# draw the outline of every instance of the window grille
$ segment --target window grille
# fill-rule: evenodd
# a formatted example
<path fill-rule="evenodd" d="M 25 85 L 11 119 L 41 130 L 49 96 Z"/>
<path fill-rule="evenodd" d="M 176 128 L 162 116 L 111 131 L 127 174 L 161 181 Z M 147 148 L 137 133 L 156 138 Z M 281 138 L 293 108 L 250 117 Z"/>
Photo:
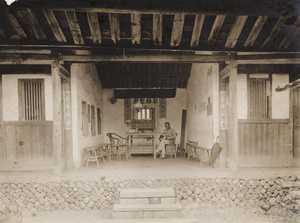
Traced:
<path fill-rule="evenodd" d="M 44 80 L 42 79 L 20 79 L 19 82 L 19 112 L 20 120 L 23 121 L 40 121 L 45 120 L 45 106 L 44 85 Z"/>

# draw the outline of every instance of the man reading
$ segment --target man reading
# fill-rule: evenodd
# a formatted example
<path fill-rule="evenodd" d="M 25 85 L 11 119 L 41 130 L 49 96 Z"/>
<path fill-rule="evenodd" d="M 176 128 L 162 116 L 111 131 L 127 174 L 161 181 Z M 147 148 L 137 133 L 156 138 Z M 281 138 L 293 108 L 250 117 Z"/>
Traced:
<path fill-rule="evenodd" d="M 176 136 L 176 134 L 175 130 L 170 127 L 170 123 L 168 122 L 165 123 L 165 128 L 162 132 L 160 137 L 160 141 L 161 141 L 158 147 L 155 152 L 155 155 L 159 152 L 161 151 L 162 155 L 162 158 L 165 158 L 165 145 L 168 144 L 173 144 L 175 140 Z"/>

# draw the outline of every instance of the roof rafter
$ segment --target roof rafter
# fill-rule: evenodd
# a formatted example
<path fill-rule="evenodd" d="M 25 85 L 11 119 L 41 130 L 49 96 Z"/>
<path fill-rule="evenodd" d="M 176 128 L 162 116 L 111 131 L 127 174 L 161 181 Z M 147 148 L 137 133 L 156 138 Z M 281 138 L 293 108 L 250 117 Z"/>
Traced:
<path fill-rule="evenodd" d="M 217 39 L 219 33 L 225 20 L 226 16 L 227 15 L 217 15 L 216 17 L 212 28 L 207 42 L 209 46 L 210 45 L 211 45 L 215 43 Z"/>
<path fill-rule="evenodd" d="M 195 17 L 194 25 L 193 30 L 192 36 L 190 44 L 191 47 L 197 47 L 199 44 L 201 34 L 202 30 L 205 17 L 205 15 L 201 15 L 197 14 Z"/>
<path fill-rule="evenodd" d="M 84 40 L 81 31 L 76 15 L 75 10 L 71 10 L 73 11 L 65 11 L 65 12 L 69 26 L 73 39 L 75 44 L 80 45 L 80 44 L 82 45 L 84 44 Z"/>
<path fill-rule="evenodd" d="M 277 36 L 283 24 L 284 24 L 288 17 L 286 16 L 280 16 L 277 21 L 270 34 L 267 38 L 263 44 L 261 48 L 268 47 L 271 43 Z"/>
<path fill-rule="evenodd" d="M 86 12 L 89 26 L 93 43 L 96 44 L 101 44 L 102 42 L 101 32 L 99 23 L 98 16 L 96 12 Z"/>
<path fill-rule="evenodd" d="M 284 48 L 282 49 L 287 49 L 291 43 L 294 38 L 296 37 L 300 30 L 300 16 L 299 16 L 292 27 L 291 27 L 289 31 L 281 43 L 278 48 L 280 49 Z"/>
<path fill-rule="evenodd" d="M 174 16 L 172 32 L 171 38 L 171 42 L 170 45 L 173 46 L 179 46 L 181 42 L 183 29 L 185 16 L 184 14 L 175 14 Z"/>
<path fill-rule="evenodd" d="M 21 39 L 23 38 L 27 38 L 27 35 L 22 27 L 14 15 L 9 12 L 6 12 L 6 16 L 12 27 Z"/>
<path fill-rule="evenodd" d="M 237 16 L 232 26 L 228 37 L 226 42 L 225 47 L 230 48 L 234 48 L 239 37 L 245 24 L 248 17 L 249 16 Z"/>
<path fill-rule="evenodd" d="M 153 41 L 154 45 L 156 45 L 161 46 L 162 44 L 162 14 L 153 14 Z"/>
<path fill-rule="evenodd" d="M 39 24 L 35 15 L 33 11 L 29 8 L 23 8 L 22 10 L 24 14 L 29 19 L 27 20 L 36 38 L 36 39 L 40 40 L 41 39 L 46 39 L 46 36 L 44 32 Z"/>
<path fill-rule="evenodd" d="M 120 29 L 119 18 L 119 14 L 116 14 L 110 13 L 109 16 L 110 29 L 111 37 L 112 41 L 116 44 L 119 40 L 120 42 Z"/>
<path fill-rule="evenodd" d="M 43 12 L 54 35 L 58 42 L 67 42 L 66 38 L 52 10 L 48 9 L 43 9 Z"/>
<path fill-rule="evenodd" d="M 256 21 L 246 41 L 244 44 L 244 47 L 253 46 L 253 45 L 259 34 L 268 17 L 266 16 L 259 16 Z"/>
<path fill-rule="evenodd" d="M 134 13 L 136 14 L 131 14 L 131 32 L 132 44 L 140 44 L 141 40 L 141 14 L 138 14 Z"/>

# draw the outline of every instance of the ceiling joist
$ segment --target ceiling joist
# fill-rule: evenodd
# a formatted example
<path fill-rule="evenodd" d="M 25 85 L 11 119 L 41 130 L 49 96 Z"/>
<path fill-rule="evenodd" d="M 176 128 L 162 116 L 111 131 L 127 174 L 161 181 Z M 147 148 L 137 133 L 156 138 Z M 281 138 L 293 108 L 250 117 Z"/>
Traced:
<path fill-rule="evenodd" d="M 58 42 L 67 42 L 66 38 L 52 10 L 47 9 L 43 9 L 43 14 L 44 12 L 45 18 L 46 18 L 55 37 Z"/>
<path fill-rule="evenodd" d="M 215 19 L 214 23 L 207 41 L 208 45 L 211 45 L 215 43 L 216 41 L 223 24 L 225 20 L 226 16 L 224 15 L 217 15 Z"/>
<path fill-rule="evenodd" d="M 266 16 L 259 16 L 256 21 L 247 39 L 244 44 L 244 47 L 253 46 L 253 45 L 257 38 L 260 32 L 268 17 Z"/>
<path fill-rule="evenodd" d="M 101 44 L 102 42 L 101 32 L 99 23 L 98 16 L 96 12 L 86 12 L 89 26 L 93 43 L 96 44 Z"/>
<path fill-rule="evenodd" d="M 172 32 L 171 38 L 171 42 L 170 45 L 176 47 L 180 45 L 182 37 L 183 28 L 184 24 L 184 20 L 185 16 L 184 14 L 175 14 L 174 16 Z"/>
<path fill-rule="evenodd" d="M 287 49 L 291 43 L 294 38 L 296 37 L 300 30 L 300 17 L 298 17 L 293 26 L 292 26 L 287 34 L 281 43 L 278 48 L 280 49 L 284 48 L 282 49 Z"/>
<path fill-rule="evenodd" d="M 71 10 L 73 11 L 65 11 L 65 12 L 67 19 L 68 23 L 73 39 L 74 43 L 78 45 L 82 45 L 84 44 L 84 40 L 81 31 L 76 15 L 75 10 Z"/>
<path fill-rule="evenodd" d="M 131 14 L 131 32 L 132 44 L 140 44 L 141 40 L 141 14 Z"/>
<path fill-rule="evenodd" d="M 26 38 L 27 38 L 27 35 L 24 30 L 20 24 L 17 20 L 15 16 L 9 12 L 6 12 L 6 16 L 8 20 L 10 23 L 10 24 L 17 34 L 21 39 Z"/>
<path fill-rule="evenodd" d="M 280 16 L 272 30 L 270 34 L 267 38 L 263 44 L 261 48 L 268 47 L 269 47 L 269 46 L 272 42 L 273 41 L 275 40 L 282 26 L 286 21 L 288 17 L 286 16 Z"/>
<path fill-rule="evenodd" d="M 115 44 L 121 40 L 120 35 L 120 29 L 119 18 L 119 14 L 111 14 L 110 12 L 109 16 L 110 30 L 111 38 L 112 40 Z"/>
<path fill-rule="evenodd" d="M 228 37 L 225 46 L 227 48 L 234 48 L 239 37 L 245 24 L 248 17 L 249 16 L 237 16 L 232 26 Z"/>
<path fill-rule="evenodd" d="M 34 13 L 31 9 L 27 8 L 23 8 L 23 15 L 26 15 L 27 20 L 26 20 L 30 26 L 36 38 L 36 39 L 41 40 L 46 39 L 46 36 L 44 32 L 38 22 L 36 17 Z"/>
<path fill-rule="evenodd" d="M 199 44 L 201 34 L 202 30 L 205 17 L 205 15 L 196 15 L 195 18 L 193 30 L 192 36 L 190 44 L 191 47 L 197 47 Z"/>
<path fill-rule="evenodd" d="M 163 45 L 162 44 L 162 14 L 153 14 L 153 41 L 154 45 L 159 46 Z"/>

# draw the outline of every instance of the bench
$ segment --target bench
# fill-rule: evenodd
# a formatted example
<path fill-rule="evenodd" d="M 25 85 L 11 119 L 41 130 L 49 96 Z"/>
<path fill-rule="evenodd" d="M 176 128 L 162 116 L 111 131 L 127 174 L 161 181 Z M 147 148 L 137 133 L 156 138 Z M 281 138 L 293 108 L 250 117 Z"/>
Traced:
<path fill-rule="evenodd" d="M 85 147 L 83 150 L 83 157 L 82 168 L 86 162 L 86 167 L 88 167 L 90 162 L 94 162 L 98 165 L 96 166 L 99 167 L 99 159 L 101 159 L 104 161 L 105 161 L 104 156 L 106 156 L 110 161 L 110 152 L 109 145 L 111 144 L 106 143 L 100 144 L 93 146 Z"/>
<path fill-rule="evenodd" d="M 112 214 L 113 218 L 120 219 L 125 219 L 132 218 L 130 219 L 139 218 L 172 218 L 181 217 L 181 213 L 182 207 L 175 198 L 174 192 L 173 188 L 128 188 L 120 190 L 120 203 L 114 205 Z"/>

